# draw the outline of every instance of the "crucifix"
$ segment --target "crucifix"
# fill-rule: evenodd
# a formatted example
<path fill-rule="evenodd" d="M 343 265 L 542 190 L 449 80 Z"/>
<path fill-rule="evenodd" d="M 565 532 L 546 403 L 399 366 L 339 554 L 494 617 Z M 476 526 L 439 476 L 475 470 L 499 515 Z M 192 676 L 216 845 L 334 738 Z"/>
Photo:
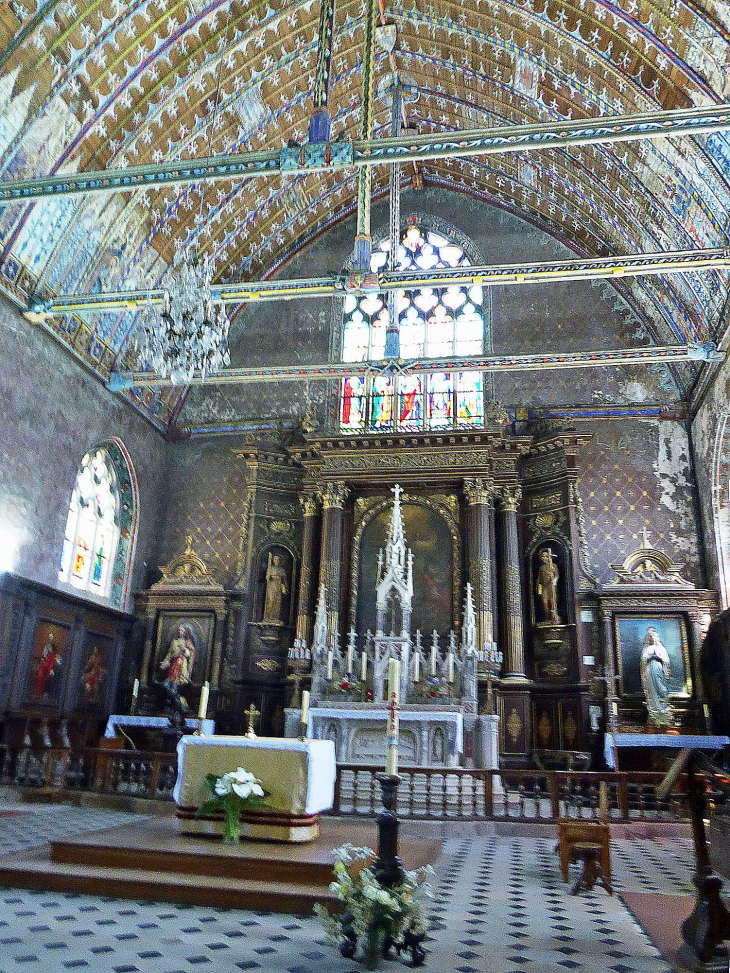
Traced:
<path fill-rule="evenodd" d="M 248 710 L 246 710 L 244 714 L 248 719 L 248 728 L 245 736 L 250 739 L 255 739 L 256 735 L 254 731 L 254 720 L 262 714 L 256 709 L 256 708 L 252 700 Z"/>

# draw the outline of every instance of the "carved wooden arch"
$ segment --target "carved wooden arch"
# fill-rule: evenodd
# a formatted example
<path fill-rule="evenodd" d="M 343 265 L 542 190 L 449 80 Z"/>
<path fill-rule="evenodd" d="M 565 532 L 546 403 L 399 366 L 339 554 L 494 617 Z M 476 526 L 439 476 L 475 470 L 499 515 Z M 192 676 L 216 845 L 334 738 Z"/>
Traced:
<path fill-rule="evenodd" d="M 452 629 L 458 631 L 461 624 L 460 612 L 461 602 L 461 579 L 462 563 L 459 523 L 447 505 L 432 498 L 402 493 L 401 498 L 401 506 L 411 504 L 431 509 L 443 518 L 447 525 L 452 539 L 452 560 L 453 566 L 452 589 Z M 392 498 L 383 498 L 375 503 L 362 513 L 356 525 L 352 541 L 349 628 L 354 629 L 357 621 L 357 605 L 359 582 L 360 549 L 363 535 L 365 530 L 375 517 L 392 505 Z"/>

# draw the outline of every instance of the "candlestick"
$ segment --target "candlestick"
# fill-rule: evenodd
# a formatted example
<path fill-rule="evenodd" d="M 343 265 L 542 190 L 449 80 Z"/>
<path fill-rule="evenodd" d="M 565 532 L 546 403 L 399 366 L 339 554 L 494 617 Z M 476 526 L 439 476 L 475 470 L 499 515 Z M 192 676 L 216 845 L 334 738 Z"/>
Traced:
<path fill-rule="evenodd" d="M 199 720 L 204 720 L 206 717 L 209 695 L 209 683 L 207 680 L 202 687 L 199 705 L 198 716 Z"/>
<path fill-rule="evenodd" d="M 399 678 L 400 664 L 398 660 L 390 658 L 389 663 L 389 684 L 388 688 L 389 698 L 389 712 L 387 744 L 386 774 L 397 775 L 398 759 L 398 738 L 399 734 L 398 717 L 399 687 Z"/>
<path fill-rule="evenodd" d="M 333 677 L 333 651 L 331 648 L 328 652 L 327 661 L 327 680 L 331 681 Z"/>
<path fill-rule="evenodd" d="M 368 657 L 366 652 L 363 649 L 361 660 L 361 682 L 365 682 L 367 678 Z"/>
<path fill-rule="evenodd" d="M 420 680 L 420 654 L 417 652 L 415 656 L 414 663 L 414 683 L 418 683 Z"/>
<path fill-rule="evenodd" d="M 305 690 L 302 692 L 301 709 L 301 722 L 305 724 L 308 722 L 308 713 L 310 702 L 310 692 Z"/>

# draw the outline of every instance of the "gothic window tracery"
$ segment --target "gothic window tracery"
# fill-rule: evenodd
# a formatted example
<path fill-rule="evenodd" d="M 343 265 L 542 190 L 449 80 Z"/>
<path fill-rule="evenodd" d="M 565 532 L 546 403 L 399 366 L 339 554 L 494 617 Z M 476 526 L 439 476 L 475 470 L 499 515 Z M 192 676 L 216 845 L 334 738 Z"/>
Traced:
<path fill-rule="evenodd" d="M 78 472 L 70 503 L 61 557 L 59 579 L 77 588 L 106 598 L 110 595 L 114 565 L 120 540 L 121 503 L 117 476 L 111 456 L 105 448 L 99 447 L 85 454 Z"/>
<path fill-rule="evenodd" d="M 484 421 L 484 375 L 478 371 L 445 371 L 397 376 L 347 377 L 341 388 L 340 426 L 343 432 L 437 429 L 458 426 L 482 426 Z M 466 285 L 443 288 L 426 287 L 398 292 L 397 299 L 400 351 L 400 359 L 463 357 L 485 354 L 485 347 L 482 286 Z M 359 297 L 348 293 L 344 305 L 342 359 L 347 362 L 384 360 L 388 314 L 387 293 L 368 293 Z M 412 222 L 402 231 L 398 259 L 399 270 L 425 270 L 471 266 L 471 262 L 463 249 L 443 232 Z M 374 250 L 370 266 L 375 273 L 384 269 L 388 260 L 390 241 L 386 239 Z"/>

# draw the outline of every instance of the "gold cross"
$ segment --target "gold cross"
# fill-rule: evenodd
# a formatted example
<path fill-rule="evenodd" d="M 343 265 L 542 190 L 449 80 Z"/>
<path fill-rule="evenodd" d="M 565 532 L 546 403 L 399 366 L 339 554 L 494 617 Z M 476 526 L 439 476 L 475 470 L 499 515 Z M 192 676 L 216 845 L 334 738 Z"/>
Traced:
<path fill-rule="evenodd" d="M 254 720 L 262 714 L 255 708 L 254 702 L 251 702 L 249 709 L 245 711 L 245 714 L 248 718 L 248 728 L 245 736 L 250 739 L 255 739 L 256 735 L 253 728 Z"/>

